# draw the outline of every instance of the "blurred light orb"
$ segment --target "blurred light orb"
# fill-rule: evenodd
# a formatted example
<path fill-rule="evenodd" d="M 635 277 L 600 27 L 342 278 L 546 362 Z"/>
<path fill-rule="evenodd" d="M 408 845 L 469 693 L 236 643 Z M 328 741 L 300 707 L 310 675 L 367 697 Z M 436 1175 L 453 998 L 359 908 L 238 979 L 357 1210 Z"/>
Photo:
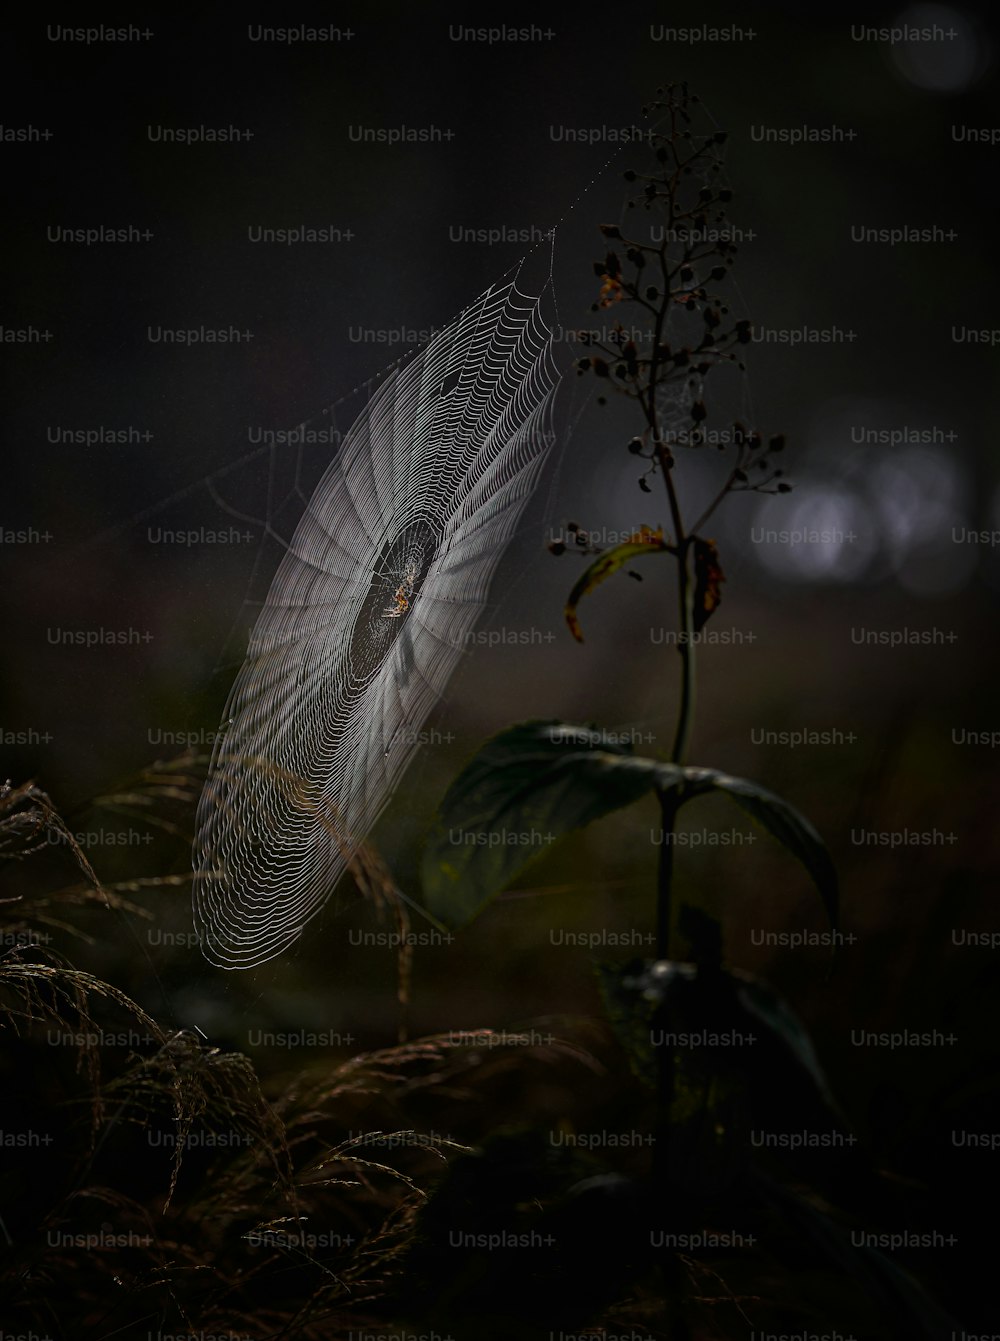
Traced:
<path fill-rule="evenodd" d="M 964 473 L 956 460 L 939 451 L 918 447 L 903 450 L 878 463 L 871 475 L 871 496 L 881 515 L 880 522 L 889 555 L 898 572 L 904 567 L 912 550 L 942 540 L 950 544 L 951 527 L 962 525 L 966 489 Z"/>
<path fill-rule="evenodd" d="M 799 486 L 801 492 L 793 494 L 780 511 L 767 503 L 759 509 L 751 530 L 753 548 L 762 566 L 780 578 L 807 582 L 853 582 L 863 575 L 877 549 L 876 517 L 861 498 L 851 490 L 819 483 Z"/>
<path fill-rule="evenodd" d="M 952 6 L 933 3 L 920 3 L 907 7 L 891 23 L 891 28 L 930 30 L 936 34 L 928 39 L 894 42 L 890 48 L 893 61 L 903 77 L 916 87 L 930 92 L 955 93 L 965 90 L 980 77 L 988 63 L 986 47 L 982 38 L 968 18 Z"/>

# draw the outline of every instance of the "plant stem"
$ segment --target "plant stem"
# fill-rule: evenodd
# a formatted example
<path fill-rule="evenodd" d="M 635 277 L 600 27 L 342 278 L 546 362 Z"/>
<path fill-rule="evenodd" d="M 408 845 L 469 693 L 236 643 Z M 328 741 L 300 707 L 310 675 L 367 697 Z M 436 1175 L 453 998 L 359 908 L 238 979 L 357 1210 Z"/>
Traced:
<path fill-rule="evenodd" d="M 693 633 L 693 589 L 687 560 L 692 538 L 684 536 L 679 524 L 679 510 L 675 514 L 679 530 L 677 552 L 678 596 L 680 634 L 678 648 L 681 658 L 681 692 L 671 762 L 684 764 L 693 725 L 695 698 L 695 651 Z M 669 959 L 672 914 L 673 838 L 680 797 L 675 788 L 665 788 L 658 792 L 661 810 L 661 844 L 658 877 L 657 940 L 657 958 Z M 676 509 L 676 497 L 669 473 L 663 472 L 672 506 Z"/>
<path fill-rule="evenodd" d="M 695 695 L 695 654 L 693 616 L 693 592 L 688 563 L 688 552 L 691 546 L 692 536 L 679 543 L 677 556 L 678 578 L 679 618 L 681 635 L 679 644 L 682 666 L 681 694 L 676 731 L 671 759 L 676 764 L 684 764 L 693 723 Z"/>
<path fill-rule="evenodd" d="M 678 527 L 677 566 L 682 682 L 672 760 L 676 765 L 684 763 L 693 724 L 695 688 L 694 684 L 693 594 L 688 558 L 691 542 Z M 673 908 L 672 896 L 673 876 L 674 832 L 682 793 L 677 786 L 658 790 L 661 818 L 661 845 L 659 858 L 657 900 L 657 960 L 664 961 L 670 959 L 670 938 Z M 654 1186 L 667 1196 L 670 1188 L 671 1117 L 676 1089 L 676 1065 L 673 1047 L 662 1043 L 656 1052 L 658 1111 L 656 1142 L 652 1173 Z M 661 1024 L 667 1024 L 666 1006 L 659 1013 Z M 667 474 L 668 489 L 673 502 L 672 482 Z"/>
<path fill-rule="evenodd" d="M 657 931 L 657 960 L 669 959 L 672 912 L 673 845 L 673 835 L 677 811 L 676 793 L 670 789 L 662 789 L 659 793 L 661 817 L 661 843 L 658 874 Z"/>
<path fill-rule="evenodd" d="M 689 562 L 695 536 L 685 531 L 673 476 L 673 455 L 660 436 L 657 393 L 663 371 L 663 342 L 675 273 L 670 270 L 665 239 L 658 256 L 664 288 L 656 321 L 646 394 L 639 395 L 655 457 L 663 478 L 675 534 L 677 573 L 679 648 L 681 660 L 681 685 L 671 762 L 682 766 L 685 762 L 693 726 L 695 693 L 694 590 Z M 673 911 L 674 839 L 676 821 L 683 794 L 678 786 L 657 789 L 662 824 L 657 886 L 657 961 L 670 960 Z M 676 1060 L 673 1048 L 664 1041 L 656 1050 L 657 1098 L 656 1143 L 652 1161 L 652 1185 L 669 1203 L 672 1198 L 671 1157 L 674 1147 L 671 1124 L 676 1088 Z M 675 223 L 680 164 L 669 184 L 667 198 L 670 227 Z M 671 1335 L 686 1336 L 688 1332 L 675 1302 L 671 1320 Z M 665 1000 L 656 1013 L 662 1026 L 668 1022 L 668 1007 Z M 677 122 L 672 109 L 672 144 L 676 146 Z M 683 261 L 691 263 L 687 253 Z"/>

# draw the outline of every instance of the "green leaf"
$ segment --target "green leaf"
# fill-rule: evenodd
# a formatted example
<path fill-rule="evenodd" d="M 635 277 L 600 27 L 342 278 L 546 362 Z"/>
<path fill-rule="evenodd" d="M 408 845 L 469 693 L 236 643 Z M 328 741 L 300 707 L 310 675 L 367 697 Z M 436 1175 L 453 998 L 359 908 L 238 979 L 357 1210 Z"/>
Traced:
<path fill-rule="evenodd" d="M 813 1085 L 824 1104 L 840 1118 L 840 1114 L 815 1051 L 811 1038 L 801 1021 L 783 998 L 761 980 L 745 973 L 734 973 L 731 975 L 740 1009 L 756 1018 L 761 1028 L 767 1030 L 773 1040 L 783 1047 L 789 1060 L 784 1068 L 788 1077 L 796 1070 Z M 781 1078 L 776 1076 L 775 1092 L 781 1093 Z"/>
<path fill-rule="evenodd" d="M 630 749 L 600 731 L 551 720 L 535 720 L 509 728 L 488 742 L 449 787 L 440 808 L 440 818 L 428 840 L 422 863 L 422 883 L 426 904 L 432 913 L 453 927 L 469 920 L 524 866 L 548 850 L 550 842 L 640 798 L 655 787 L 680 783 L 683 769 L 633 755 Z"/>
<path fill-rule="evenodd" d="M 671 1032 L 697 1035 L 702 1032 L 754 1036 L 757 1044 L 750 1049 L 693 1049 L 679 1074 L 712 1075 L 746 1091 L 752 1116 L 762 1127 L 773 1121 L 778 1110 L 786 1117 L 824 1112 L 846 1131 L 849 1127 L 832 1095 L 807 1030 L 783 998 L 759 978 L 739 971 L 729 971 L 717 966 L 675 961 L 633 960 L 625 964 L 597 964 L 596 970 L 607 1017 L 635 1072 L 651 1088 L 657 1088 L 656 1052 L 650 1033 L 657 1021 L 668 1021 Z"/>
<path fill-rule="evenodd" d="M 836 872 L 823 840 L 808 819 L 781 797 L 753 782 L 712 769 L 686 768 L 685 773 L 688 780 L 689 796 L 717 789 L 731 797 L 740 807 L 784 845 L 805 867 L 817 888 L 832 925 L 836 926 L 838 914 L 838 886 Z"/>
<path fill-rule="evenodd" d="M 572 589 L 565 608 L 564 614 L 573 636 L 579 641 L 583 641 L 582 631 L 576 614 L 576 608 L 582 597 L 634 558 L 649 553 L 676 553 L 676 549 L 664 539 L 661 527 L 654 530 L 643 525 L 628 541 L 618 545 L 602 554 L 588 567 Z"/>
<path fill-rule="evenodd" d="M 488 742 L 450 786 L 441 805 L 439 820 L 426 845 L 422 866 L 423 893 L 429 911 L 451 927 L 468 921 L 532 860 L 543 854 L 554 840 L 636 800 L 651 791 L 674 789 L 680 804 L 715 789 L 731 797 L 801 860 L 817 885 L 832 920 L 836 918 L 836 878 L 826 847 L 808 821 L 779 797 L 753 783 L 716 770 L 687 767 L 634 755 L 630 749 L 602 731 L 552 720 L 531 721 L 509 728 Z"/>

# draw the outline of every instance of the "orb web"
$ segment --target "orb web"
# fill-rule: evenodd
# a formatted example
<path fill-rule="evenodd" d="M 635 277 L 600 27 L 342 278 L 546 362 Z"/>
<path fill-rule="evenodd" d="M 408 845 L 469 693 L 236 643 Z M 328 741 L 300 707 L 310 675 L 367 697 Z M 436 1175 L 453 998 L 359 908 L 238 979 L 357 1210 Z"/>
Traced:
<path fill-rule="evenodd" d="M 551 330 L 542 312 L 547 286 L 534 298 L 519 291 L 515 282 L 490 289 L 431 340 L 413 360 L 390 373 L 353 425 L 312 495 L 273 581 L 230 694 L 197 813 L 193 894 L 194 921 L 205 957 L 226 969 L 247 968 L 269 961 L 291 945 L 321 909 L 396 787 L 417 746 L 420 728 L 442 693 L 488 596 L 491 579 L 539 476 L 551 439 L 551 405 L 558 381 Z"/>

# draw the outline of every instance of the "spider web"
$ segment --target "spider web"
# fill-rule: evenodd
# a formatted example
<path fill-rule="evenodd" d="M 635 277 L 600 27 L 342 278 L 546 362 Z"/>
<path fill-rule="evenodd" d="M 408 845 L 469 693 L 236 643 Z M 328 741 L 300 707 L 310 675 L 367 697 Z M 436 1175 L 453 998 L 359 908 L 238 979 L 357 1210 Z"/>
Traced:
<path fill-rule="evenodd" d="M 556 457 L 542 514 L 551 523 L 556 495 L 564 516 L 598 514 L 621 527 L 634 525 L 636 480 L 609 474 L 605 431 L 580 432 L 596 393 L 589 379 L 563 386 L 558 444 L 550 425 L 556 377 L 553 346 L 585 354 L 576 336 L 590 325 L 607 328 L 616 310 L 584 316 L 592 300 L 593 218 L 624 216 L 619 180 L 608 171 L 627 149 L 622 144 L 596 171 L 542 241 L 426 345 L 375 372 L 295 429 L 250 432 L 250 447 L 88 540 L 88 549 L 182 504 L 185 527 L 199 520 L 197 500 L 211 504 L 205 525 L 217 527 L 220 513 L 253 528 L 259 539 L 248 574 L 241 547 L 229 552 L 229 581 L 246 585 L 242 610 L 215 643 L 219 656 L 202 696 L 213 698 L 217 675 L 232 686 L 219 731 L 205 731 L 203 721 L 219 721 L 217 699 L 207 718 L 192 711 L 190 736 L 214 746 L 206 785 L 197 810 L 193 870 L 193 917 L 205 958 L 226 969 L 263 966 L 302 941 L 304 927 L 327 907 L 339 879 L 380 816 L 427 733 L 420 730 L 467 649 L 471 626 L 491 609 L 490 586 L 509 543 L 530 518 L 525 510 L 548 457 Z M 688 423 L 690 402 L 701 391 L 695 381 L 674 385 L 659 407 L 666 432 Z M 530 296 L 517 287 L 530 257 L 540 253 L 548 274 Z M 574 331 L 559 324 L 555 292 L 578 313 Z M 586 238 L 567 225 L 586 198 L 590 220 Z M 360 396 L 364 409 L 345 435 L 346 406 Z M 688 313 L 670 312 L 670 334 L 680 339 Z M 700 453 L 683 453 L 694 476 L 704 473 Z M 252 607 L 257 615 L 248 653 L 245 615 Z M 574 469 L 562 471 L 570 441 Z M 522 555 L 524 571 L 535 572 L 535 560 Z M 659 520 L 644 501 L 642 520 Z"/>
<path fill-rule="evenodd" d="M 248 968 L 270 960 L 292 944 L 321 909 L 387 802 L 416 750 L 421 725 L 444 691 L 553 440 L 550 413 L 558 378 L 551 330 L 541 313 L 547 287 L 535 298 L 520 292 L 515 281 L 490 289 L 438 334 L 411 363 L 392 372 L 355 422 L 316 488 L 274 579 L 229 698 L 197 814 L 193 894 L 195 923 L 206 958 L 225 968 Z"/>

